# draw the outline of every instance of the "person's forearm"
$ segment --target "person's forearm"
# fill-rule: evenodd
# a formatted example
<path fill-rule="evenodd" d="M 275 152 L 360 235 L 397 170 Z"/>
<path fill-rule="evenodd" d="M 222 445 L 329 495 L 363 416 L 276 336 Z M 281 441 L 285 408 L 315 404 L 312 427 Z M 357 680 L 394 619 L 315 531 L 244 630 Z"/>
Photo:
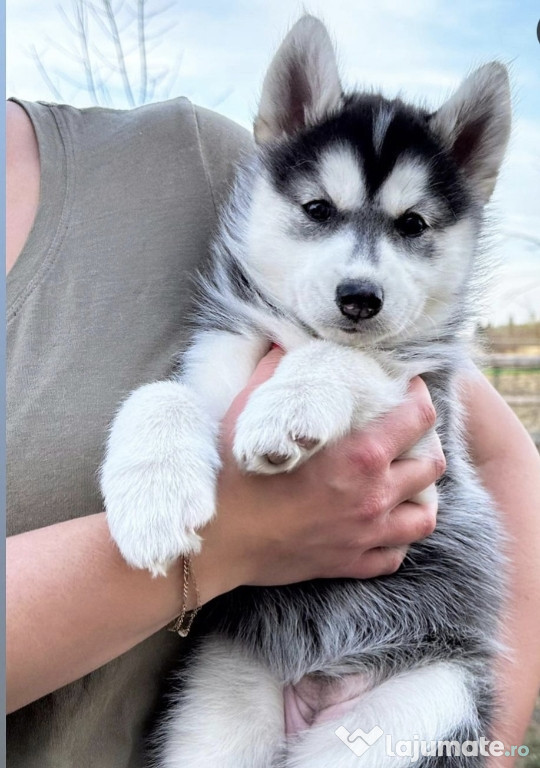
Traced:
<path fill-rule="evenodd" d="M 495 500 L 502 514 L 503 525 L 508 535 L 507 550 L 510 562 L 509 577 L 509 595 L 503 619 L 503 641 L 509 649 L 509 658 L 501 657 L 498 664 L 500 708 L 492 736 L 509 746 L 522 744 L 531 716 L 540 683 L 540 656 L 539 647 L 540 627 L 540 458 L 530 439 L 516 417 L 481 375 L 466 384 L 467 421 L 472 458 L 477 467 L 483 483 Z M 514 763 L 515 757 L 501 757 L 495 761 L 498 768 L 507 768 Z"/>
<path fill-rule="evenodd" d="M 442 455 L 395 461 L 433 426 L 436 419 L 427 388 L 419 378 L 410 383 L 408 401 L 362 433 L 350 435 L 318 454 L 295 472 L 266 477 L 241 473 L 231 451 L 235 422 L 252 390 L 270 378 L 283 353 L 273 350 L 261 361 L 245 390 L 235 400 L 222 424 L 222 468 L 218 484 L 217 515 L 201 532 L 203 547 L 192 560 L 202 603 L 241 584 L 268 586 L 328 577 L 369 578 L 397 570 L 404 556 L 403 547 L 434 529 L 436 512 L 432 503 L 412 504 L 405 502 L 436 481 L 445 467 Z M 133 570 L 126 565 L 110 537 L 104 514 L 71 520 L 8 539 L 8 706 L 11 711 L 88 673 L 142 641 L 181 612 L 183 583 L 179 564 L 172 568 L 167 578 L 152 579 L 147 571 Z M 375 466 L 371 459 L 373 445 L 382 445 Z M 367 505 L 360 503 L 368 489 L 376 502 Z"/>
<path fill-rule="evenodd" d="M 88 673 L 123 653 L 158 630 L 180 613 L 183 600 L 182 572 L 179 564 L 174 564 L 166 578 L 152 578 L 148 572 L 135 570 L 125 564 L 110 537 L 104 513 L 80 518 L 10 537 L 7 546 L 7 709 L 12 711 Z M 198 558 L 197 577 L 204 592 L 201 598 L 205 601 L 228 588 L 219 581 L 225 578 L 225 571 L 214 573 L 207 558 Z"/>

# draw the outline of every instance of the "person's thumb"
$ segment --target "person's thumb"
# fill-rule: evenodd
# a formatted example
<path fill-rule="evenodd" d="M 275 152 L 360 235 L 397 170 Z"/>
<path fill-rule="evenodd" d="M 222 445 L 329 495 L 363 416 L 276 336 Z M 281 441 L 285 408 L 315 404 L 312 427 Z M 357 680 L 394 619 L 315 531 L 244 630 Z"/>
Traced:
<path fill-rule="evenodd" d="M 246 386 L 236 397 L 230 407 L 224 419 L 224 424 L 231 425 L 234 423 L 243 409 L 251 393 L 264 382 L 271 378 L 275 371 L 284 354 L 283 350 L 277 347 L 273 347 L 259 362 L 248 382 Z"/>

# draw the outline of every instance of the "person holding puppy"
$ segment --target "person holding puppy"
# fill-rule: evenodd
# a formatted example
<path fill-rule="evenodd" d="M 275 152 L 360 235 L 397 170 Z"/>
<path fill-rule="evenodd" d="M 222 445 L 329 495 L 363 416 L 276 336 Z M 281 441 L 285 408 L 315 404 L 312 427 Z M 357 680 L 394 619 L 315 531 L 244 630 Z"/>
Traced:
<path fill-rule="evenodd" d="M 96 479 L 108 427 L 119 401 L 140 384 L 168 375 L 173 355 L 188 338 L 191 276 L 205 257 L 216 216 L 233 178 L 235 162 L 252 147 L 249 135 L 228 120 L 178 99 L 125 112 L 8 102 L 8 662 L 8 753 L 10 766 L 66 765 L 132 768 L 144 765 L 142 734 L 156 702 L 159 683 L 183 650 L 179 638 L 163 628 L 183 610 L 182 574 L 178 565 L 163 579 L 127 567 L 109 537 Z M 358 436 L 352 434 L 290 475 L 267 478 L 242 476 L 231 458 L 230 444 L 236 418 L 252 389 L 272 375 L 282 353 L 274 349 L 262 360 L 246 390 L 235 401 L 224 422 L 217 518 L 202 532 L 204 544 L 193 565 L 202 603 L 241 584 L 270 585 L 327 577 L 370 578 L 397 570 L 409 544 L 430 534 L 436 522 L 436 508 L 407 501 L 443 474 L 444 456 L 398 462 L 397 458 L 434 425 L 435 415 L 423 382 L 411 381 L 410 402 Z M 470 450 L 481 477 L 503 511 L 515 563 L 505 640 L 518 661 L 501 660 L 501 697 L 504 707 L 496 737 L 510 744 L 521 744 L 540 677 L 536 639 L 540 625 L 533 604 L 539 593 L 539 460 L 519 422 L 481 376 L 473 371 L 463 378 Z"/>

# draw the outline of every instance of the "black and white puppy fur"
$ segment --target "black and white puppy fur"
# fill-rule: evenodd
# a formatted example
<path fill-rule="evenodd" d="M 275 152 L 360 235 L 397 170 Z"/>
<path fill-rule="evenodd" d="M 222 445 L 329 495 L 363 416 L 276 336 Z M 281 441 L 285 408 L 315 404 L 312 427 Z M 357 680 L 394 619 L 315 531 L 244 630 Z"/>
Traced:
<path fill-rule="evenodd" d="M 409 758 L 385 755 L 382 738 L 361 759 L 339 742 L 334 730 L 379 727 L 397 739 L 472 739 L 490 735 L 494 709 L 491 663 L 496 649 L 497 618 L 503 585 L 500 531 L 493 505 L 468 463 L 461 435 L 456 376 L 468 363 L 467 332 L 476 309 L 476 283 L 483 210 L 492 193 L 510 130 L 510 96 L 506 69 L 498 63 L 486 64 L 466 79 L 454 95 L 435 113 L 372 93 L 343 93 L 332 44 L 323 23 L 306 15 L 289 32 L 267 72 L 255 126 L 257 153 L 241 171 L 214 247 L 212 267 L 202 281 L 199 325 L 176 378 L 137 389 L 123 404 L 113 424 L 101 477 L 110 530 L 128 564 L 162 575 L 179 555 L 197 552 L 202 544 L 197 531 L 215 514 L 215 485 L 220 463 L 217 447 L 218 423 L 272 341 L 287 351 L 274 376 L 252 394 L 236 426 L 233 455 L 246 472 L 267 474 L 293 470 L 324 446 L 403 403 L 411 376 L 422 374 L 438 412 L 437 433 L 447 458 L 447 472 L 437 485 L 439 508 L 436 532 L 410 548 L 402 567 L 391 576 L 368 580 L 323 580 L 277 588 L 243 588 L 217 601 L 211 622 L 213 628 L 189 663 L 182 692 L 164 727 L 159 765 L 169 768 L 352 768 L 362 763 L 374 768 L 409 764 Z M 316 726 L 289 740 L 284 733 L 283 687 L 308 675 L 320 681 L 342 679 L 351 674 L 364 675 L 367 692 L 337 722 Z M 419 766 L 480 766 L 485 758 L 433 757 L 420 759 Z M 437 437 L 431 435 L 410 454 L 428 453 Z"/>

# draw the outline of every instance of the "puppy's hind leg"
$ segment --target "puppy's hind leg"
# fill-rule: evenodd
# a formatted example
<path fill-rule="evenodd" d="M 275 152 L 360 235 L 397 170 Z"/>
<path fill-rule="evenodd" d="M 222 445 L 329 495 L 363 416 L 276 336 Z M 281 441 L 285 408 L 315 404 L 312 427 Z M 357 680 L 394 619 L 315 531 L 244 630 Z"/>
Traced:
<path fill-rule="evenodd" d="M 398 674 L 367 693 L 337 720 L 316 724 L 296 738 L 289 746 L 285 768 L 400 768 L 413 764 L 415 744 L 447 738 L 450 733 L 478 733 L 479 719 L 470 673 L 457 663 L 437 662 Z M 461 767 L 462 763 L 442 762 L 447 758 L 441 758 L 441 766 Z M 397 742 L 410 744 L 410 750 L 396 748 Z M 439 764 L 429 762 L 422 768 L 438 768 Z M 482 763 L 471 763 L 476 768 Z"/>
<path fill-rule="evenodd" d="M 425 749 L 414 764 L 414 768 L 483 768 L 491 762 L 497 763 L 489 756 L 487 738 L 484 731 L 477 729 L 476 731 L 466 730 L 448 734 L 446 738 L 427 744 Z"/>
<path fill-rule="evenodd" d="M 239 645 L 214 635 L 205 640 L 195 659 L 190 660 L 178 700 L 169 713 L 159 736 L 157 768 L 262 768 L 274 768 L 283 750 L 284 738 L 284 720 L 282 687 L 261 664 L 248 656 Z"/>

